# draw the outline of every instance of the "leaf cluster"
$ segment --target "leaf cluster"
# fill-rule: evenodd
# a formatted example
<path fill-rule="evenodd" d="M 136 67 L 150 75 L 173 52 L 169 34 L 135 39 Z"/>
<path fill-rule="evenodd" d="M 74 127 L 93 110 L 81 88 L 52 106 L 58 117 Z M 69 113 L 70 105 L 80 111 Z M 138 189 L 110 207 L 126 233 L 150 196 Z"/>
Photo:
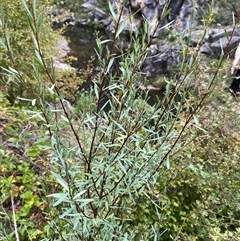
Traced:
<path fill-rule="evenodd" d="M 0 143 L 0 192 L 1 196 L 0 205 L 0 240 L 16 240 L 14 221 L 18 224 L 18 232 L 20 240 L 38 240 L 46 236 L 46 232 L 49 228 L 45 212 L 50 212 L 49 206 L 49 202 L 46 198 L 46 190 L 57 185 L 49 183 L 54 179 L 48 174 L 47 151 L 49 148 L 46 138 L 40 138 L 42 134 L 35 120 L 28 120 L 29 116 L 24 110 L 17 107 L 10 107 L 2 95 L 0 96 L 0 117 L 1 121 L 0 126 L 0 132 L 1 136 Z"/>

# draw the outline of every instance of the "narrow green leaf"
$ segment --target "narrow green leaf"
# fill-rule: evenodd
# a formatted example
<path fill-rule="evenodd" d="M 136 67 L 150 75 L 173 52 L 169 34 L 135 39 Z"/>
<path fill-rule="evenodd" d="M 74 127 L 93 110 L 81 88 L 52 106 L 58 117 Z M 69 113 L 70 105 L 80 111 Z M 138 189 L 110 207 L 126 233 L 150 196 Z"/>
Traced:
<path fill-rule="evenodd" d="M 5 43 L 1 37 L 0 40 L 0 44 L 6 51 L 7 49 L 7 47 Z"/>
<path fill-rule="evenodd" d="M 78 213 L 76 214 L 75 212 L 74 214 L 75 208 L 73 207 L 69 208 L 68 208 L 65 212 L 60 215 L 60 219 L 62 219 L 66 217 L 67 216 L 71 216 L 69 217 L 76 215 L 78 215 Z"/>
<path fill-rule="evenodd" d="M 37 145 L 38 144 L 44 143 L 49 140 L 49 137 L 45 137 L 37 139 L 34 143 Z"/>
<path fill-rule="evenodd" d="M 18 74 L 18 71 L 14 69 L 11 67 L 9 67 L 9 70 L 13 72 L 11 73 Z"/>
<path fill-rule="evenodd" d="M 187 56 L 187 49 L 185 48 L 182 49 L 183 58 L 185 59 Z"/>
<path fill-rule="evenodd" d="M 33 33 L 32 36 L 32 37 L 34 45 L 37 50 L 39 50 L 39 46 L 37 41 Z"/>
<path fill-rule="evenodd" d="M 44 67 L 44 65 L 41 57 L 38 50 L 35 50 L 35 54 L 36 58 L 37 61 L 40 66 Z"/>
<path fill-rule="evenodd" d="M 54 172 L 51 171 L 52 174 L 56 179 L 61 186 L 67 191 L 69 191 L 68 185 L 66 181 L 58 174 Z"/>
<path fill-rule="evenodd" d="M 5 39 L 7 43 L 5 44 L 9 47 L 10 47 L 9 34 L 8 35 L 9 32 L 7 28 L 7 25 L 5 28 Z"/>
<path fill-rule="evenodd" d="M 105 44 L 106 43 L 114 41 L 111 39 L 106 39 L 108 40 L 103 40 L 98 43 L 101 44 Z"/>
<path fill-rule="evenodd" d="M 111 119 L 111 120 L 119 129 L 123 131 L 123 133 L 127 134 L 125 128 L 119 123 L 113 119 Z"/>
<path fill-rule="evenodd" d="M 37 117 L 43 121 L 44 122 L 46 122 L 45 118 L 43 117 L 41 112 L 38 112 L 26 111 L 27 113 L 34 114 L 32 116 L 28 118 L 28 120 L 32 119 L 36 117 Z"/>
<path fill-rule="evenodd" d="M 99 99 L 99 88 L 97 84 L 95 82 L 94 85 L 94 92 L 97 99 Z"/>
<path fill-rule="evenodd" d="M 170 163 L 169 156 L 167 156 L 166 161 L 166 166 L 169 171 L 170 168 Z"/>
<path fill-rule="evenodd" d="M 35 106 L 36 102 L 36 99 L 33 99 L 32 102 L 32 106 Z"/>
<path fill-rule="evenodd" d="M 165 18 L 166 16 L 170 14 L 171 10 L 171 8 L 166 11 L 162 13 L 164 14 L 161 16 L 161 19 Z"/>
<path fill-rule="evenodd" d="M 63 150 L 59 150 L 61 151 L 57 150 L 57 156 L 58 158 L 61 162 L 63 170 L 65 171 L 66 169 L 67 164 L 65 160 L 62 155 Z"/>
<path fill-rule="evenodd" d="M 109 4 L 109 9 L 113 19 L 115 22 L 117 20 L 117 16 L 115 12 L 114 11 L 113 6 L 110 0 L 108 4 Z"/>
<path fill-rule="evenodd" d="M 76 230 L 80 222 L 79 221 L 79 217 L 75 217 L 73 221 L 73 230 Z"/>
<path fill-rule="evenodd" d="M 66 116 L 62 115 L 61 116 L 61 117 L 64 121 L 69 122 L 68 118 Z"/>
<path fill-rule="evenodd" d="M 55 206 L 56 206 L 65 201 L 68 201 L 68 194 L 64 193 L 55 193 L 53 194 L 47 195 L 47 197 L 52 197 L 57 199 L 57 201 L 52 205 Z"/>
<path fill-rule="evenodd" d="M 92 199 L 79 199 L 78 202 L 82 202 L 81 203 L 80 207 L 82 208 L 86 206 L 88 204 L 94 201 L 94 199 L 90 198 Z"/>
<path fill-rule="evenodd" d="M 113 64 L 114 60 L 114 58 L 112 57 L 109 62 L 108 65 L 106 72 L 106 75 L 108 73 Z"/>
<path fill-rule="evenodd" d="M 158 30 L 161 30 L 167 28 L 173 24 L 174 22 L 174 20 L 170 22 L 163 26 Z"/>
<path fill-rule="evenodd" d="M 33 17 L 26 2 L 25 0 L 22 0 L 22 2 L 26 11 L 27 11 L 29 18 L 30 16 L 32 20 L 33 18 Z"/>
<path fill-rule="evenodd" d="M 226 29 L 224 29 L 224 33 L 226 38 L 227 38 L 228 42 L 230 40 L 228 32 L 227 33 Z"/>
<path fill-rule="evenodd" d="M 29 25 L 33 33 L 36 33 L 36 30 L 34 24 L 33 26 L 33 21 L 31 17 L 29 16 L 27 16 Z"/>
<path fill-rule="evenodd" d="M 36 11 L 37 7 L 36 4 L 36 0 L 33 0 L 33 12 L 35 20 L 36 18 Z"/>
<path fill-rule="evenodd" d="M 196 125 L 199 125 L 199 122 L 196 116 L 197 115 L 193 115 L 193 118 Z"/>
<path fill-rule="evenodd" d="M 116 38 L 118 38 L 118 37 L 122 32 L 124 29 L 126 25 L 126 21 L 123 21 L 118 29 L 116 34 Z"/>
<path fill-rule="evenodd" d="M 193 172 L 197 173 L 197 170 L 195 166 L 191 163 L 192 164 L 189 164 L 188 168 L 192 170 Z"/>
<path fill-rule="evenodd" d="M 17 97 L 17 99 L 25 101 L 32 102 L 32 99 L 23 98 L 21 97 Z"/>
<path fill-rule="evenodd" d="M 201 42 L 203 42 L 204 41 L 206 37 L 207 31 L 205 28 L 204 31 L 201 37 Z"/>
<path fill-rule="evenodd" d="M 207 131 L 199 126 L 197 125 L 192 125 L 194 126 L 198 129 L 204 132 L 205 133 L 207 133 Z"/>
<path fill-rule="evenodd" d="M 54 94 L 55 84 L 54 84 L 50 87 L 51 88 L 47 87 L 50 93 L 53 94 Z"/>
<path fill-rule="evenodd" d="M 88 223 L 86 218 L 84 218 L 83 221 L 83 233 L 86 233 L 88 230 Z"/>
<path fill-rule="evenodd" d="M 232 12 L 232 18 L 233 26 L 235 26 L 235 15 L 233 10 Z"/>
<path fill-rule="evenodd" d="M 73 199 L 73 200 L 77 200 L 77 198 L 83 195 L 87 190 L 82 190 L 84 191 L 81 191 L 74 196 Z"/>
<path fill-rule="evenodd" d="M 124 174 L 127 174 L 125 167 L 122 165 L 121 161 L 118 162 L 120 167 Z"/>
<path fill-rule="evenodd" d="M 42 13 L 38 16 L 37 23 L 37 32 L 39 32 L 40 31 L 43 19 L 43 14 Z"/>

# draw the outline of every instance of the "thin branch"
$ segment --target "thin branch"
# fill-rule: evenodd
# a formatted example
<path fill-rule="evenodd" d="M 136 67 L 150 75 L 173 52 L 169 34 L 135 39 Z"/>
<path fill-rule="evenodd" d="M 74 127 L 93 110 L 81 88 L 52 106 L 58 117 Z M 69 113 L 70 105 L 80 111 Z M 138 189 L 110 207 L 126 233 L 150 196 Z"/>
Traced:
<path fill-rule="evenodd" d="M 15 212 L 14 202 L 13 197 L 11 192 L 11 198 L 10 196 L 11 200 L 11 202 L 13 217 L 14 228 L 14 232 L 16 239 L 16 241 L 20 241 L 18 232 L 17 227 L 16 217 Z"/>

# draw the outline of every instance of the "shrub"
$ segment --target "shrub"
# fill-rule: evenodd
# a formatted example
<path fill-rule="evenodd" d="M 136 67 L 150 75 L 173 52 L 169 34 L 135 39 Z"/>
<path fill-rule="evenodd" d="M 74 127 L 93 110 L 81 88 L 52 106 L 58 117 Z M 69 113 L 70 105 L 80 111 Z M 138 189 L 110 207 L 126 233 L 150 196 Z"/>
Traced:
<path fill-rule="evenodd" d="M 132 35 L 133 49 L 126 50 L 117 55 L 113 53 L 125 24 L 121 19 L 123 11 L 123 4 L 117 13 L 109 6 L 115 22 L 115 31 L 113 39 L 105 40 L 97 39 L 99 67 L 100 69 L 93 83 L 92 92 L 88 99 L 82 94 L 82 102 L 91 100 L 94 105 L 93 112 L 78 103 L 76 110 L 71 109 L 57 85 L 53 69 L 44 58 L 44 53 L 41 47 L 39 31 L 40 19 L 35 6 L 23 1 L 25 10 L 32 31 L 34 50 L 33 71 L 28 73 L 34 79 L 38 79 L 40 88 L 27 84 L 25 73 L 14 57 L 10 59 L 11 65 L 3 67 L 7 75 L 32 93 L 28 98 L 21 98 L 20 101 L 27 101 L 34 107 L 29 107 L 29 113 L 44 134 L 44 139 L 37 140 L 28 150 L 28 156 L 39 155 L 39 144 L 43 140 L 49 154 L 45 156 L 49 166 L 49 181 L 53 176 L 58 184 L 51 189 L 45 188 L 48 195 L 50 208 L 45 215 L 50 219 L 44 231 L 44 240 L 175 240 L 179 239 L 196 240 L 200 237 L 209 238 L 215 235 L 224 237 L 233 230 L 226 229 L 226 233 L 221 233 L 218 226 L 211 227 L 208 223 L 204 223 L 208 230 L 204 227 L 199 231 L 202 221 L 197 209 L 211 208 L 215 197 L 214 185 L 208 186 L 206 181 L 211 174 L 207 171 L 211 164 L 205 166 L 198 154 L 205 153 L 204 138 L 198 142 L 203 146 L 199 151 L 195 144 L 196 137 L 207 133 L 200 124 L 205 122 L 198 115 L 206 104 L 218 79 L 221 79 L 224 73 L 223 68 L 227 55 L 224 51 L 220 59 L 216 61 L 214 67 L 208 69 L 203 73 L 205 63 L 201 58 L 200 50 L 204 36 L 195 49 L 191 50 L 181 39 L 183 61 L 179 67 L 179 74 L 171 79 L 167 79 L 163 99 L 151 106 L 147 103 L 148 95 L 137 88 L 135 82 L 140 76 L 142 64 L 146 56 L 152 39 L 146 23 L 144 35 Z M 27 203 L 31 202 L 30 210 L 33 204 L 39 208 L 40 204 L 31 189 L 19 195 Z M 198 95 L 189 91 L 196 76 L 207 86 Z M 4 32 L 1 44 L 5 51 L 11 55 L 11 43 L 3 21 L 2 24 Z M 7 213 L 7 217 L 15 223 L 14 230 L 15 237 L 18 241 L 20 234 L 25 241 L 27 237 L 20 232 L 18 220 Z M 199 202 L 210 192 L 213 197 L 205 202 Z M 40 69 L 47 77 L 47 83 L 38 74 Z M 11 191 L 13 187 L 10 185 L 1 192 Z M 117 60 L 117 72 L 113 67 Z M 33 172 L 31 181 L 36 180 Z M 14 165 L 9 172 L 15 172 Z M 198 218 L 196 226 L 192 221 Z M 25 166 L 24 174 L 30 166 Z M 203 212 L 202 217 L 210 215 Z M 197 153 L 195 157 L 191 147 Z M 213 178 L 218 174 L 215 170 Z M 33 203 L 30 199 L 35 196 Z M 223 209 L 222 214 L 227 214 Z M 217 215 L 214 220 L 218 220 Z"/>
<path fill-rule="evenodd" d="M 19 240 L 17 236 L 22 240 L 38 240 L 46 235 L 43 230 L 48 227 L 45 212 L 51 212 L 48 208 L 48 201 L 46 198 L 47 187 L 45 186 L 47 181 L 49 190 L 52 185 L 50 182 L 51 178 L 48 173 L 48 164 L 46 160 L 46 152 L 49 148 L 49 144 L 45 138 L 39 139 L 41 135 L 39 129 L 36 119 L 29 120 L 29 115 L 22 109 L 15 107 L 10 107 L 1 94 L 0 99 L 0 117 L 1 115 L 0 130 L 1 135 L 0 144 L 0 192 L 1 196 L 0 205 L 0 240 Z"/>

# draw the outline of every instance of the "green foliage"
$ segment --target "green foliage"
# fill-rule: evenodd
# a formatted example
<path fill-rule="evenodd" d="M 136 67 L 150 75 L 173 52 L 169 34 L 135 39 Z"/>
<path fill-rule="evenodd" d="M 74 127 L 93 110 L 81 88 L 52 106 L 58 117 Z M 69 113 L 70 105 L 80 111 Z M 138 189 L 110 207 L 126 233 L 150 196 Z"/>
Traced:
<path fill-rule="evenodd" d="M 235 18 L 239 17 L 240 5 L 239 1 L 235 1 L 231 0 L 230 1 L 222 0 L 221 1 L 217 1 L 216 4 L 217 6 L 218 4 L 219 8 L 215 17 L 216 22 L 221 24 L 225 26 L 227 25 L 231 25 L 232 23 L 232 16 L 234 12 Z"/>
<path fill-rule="evenodd" d="M 80 93 L 74 109 L 64 98 L 64 92 L 59 84 L 58 77 L 45 55 L 41 40 L 41 13 L 36 10 L 35 1 L 31 2 L 23 1 L 24 9 L 33 41 L 33 46 L 26 50 L 34 54 L 32 65 L 27 74 L 22 62 L 15 57 L 11 57 L 12 42 L 8 40 L 8 29 L 2 24 L 4 36 L 0 38 L 1 45 L 10 63 L 3 65 L 5 75 L 30 93 L 18 99 L 27 110 L 11 107 L 2 99 L 0 116 L 3 123 L 0 127 L 2 133 L 0 151 L 1 158 L 0 167 L 2 175 L 0 180 L 1 204 L 1 214 L 0 239 L 17 240 L 102 240 L 212 240 L 239 240 L 239 195 L 238 191 L 239 181 L 238 159 L 240 138 L 236 133 L 239 120 L 235 118 L 237 113 L 229 111 L 231 103 L 225 92 L 213 92 L 214 88 L 220 88 L 219 82 L 226 73 L 227 56 L 223 52 L 221 58 L 210 65 L 200 53 L 201 43 L 194 49 L 189 48 L 181 38 L 178 42 L 182 45 L 182 62 L 179 67 L 179 74 L 169 79 L 164 78 L 164 92 L 160 98 L 156 97 L 155 104 L 149 105 L 149 92 L 135 86 L 135 82 L 140 76 L 142 63 L 146 57 L 151 39 L 147 24 L 145 34 L 132 36 L 133 48 L 122 51 L 120 57 L 114 52 L 125 23 L 120 21 L 123 8 L 119 9 L 119 16 L 111 9 L 116 22 L 114 38 L 107 40 L 97 39 L 99 70 L 92 83 L 92 90 L 88 93 Z M 210 9 L 205 23 L 205 31 L 213 20 Z M 28 79 L 39 81 L 37 86 Z M 3 18 L 9 17 L 3 10 Z M 11 81 L 6 85 L 11 87 Z M 173 36 L 178 39 L 182 36 Z M 68 86 L 62 86 L 67 90 Z"/>
<path fill-rule="evenodd" d="M 20 240 L 37 240 L 46 236 L 42 229 L 47 227 L 47 222 L 45 212 L 49 212 L 48 204 L 45 193 L 46 189 L 46 177 L 49 182 L 52 178 L 47 173 L 47 162 L 43 159 L 47 156 L 45 154 L 48 147 L 47 142 L 42 141 L 33 137 L 40 137 L 39 129 L 35 120 L 28 120 L 28 116 L 25 111 L 18 108 L 8 107 L 8 104 L 1 95 L 0 101 L 1 105 L 0 110 L 0 116 L 1 120 L 0 131 L 1 135 L 0 146 L 0 193 L 1 197 L 0 202 L 0 240 L 16 240 L 14 233 L 14 220 L 17 222 L 18 226 Z"/>
<path fill-rule="evenodd" d="M 0 64 L 1 68 L 0 73 L 0 81 L 1 85 L 0 90 L 6 93 L 5 95 L 12 104 L 16 103 L 18 97 L 24 98 L 38 94 L 43 95 L 44 87 L 42 86 L 51 86 L 48 75 L 44 69 L 41 59 L 42 57 L 51 70 L 52 58 L 54 54 L 58 55 L 60 53 L 54 53 L 53 49 L 59 36 L 57 31 L 54 33 L 51 29 L 51 20 L 46 12 L 46 6 L 51 3 L 47 0 L 41 0 L 31 6 L 31 12 L 26 13 L 27 5 L 19 0 L 17 2 L 5 1 L 1 5 L 1 16 L 0 29 L 1 27 L 0 37 L 2 40 L 0 47 Z M 77 72 L 73 69 L 69 71 L 58 70 L 55 77 L 59 88 L 62 88 L 62 92 L 71 102 L 73 97 L 77 92 L 77 88 L 85 81 L 77 76 Z M 14 73 L 11 75 L 6 75 L 3 70 L 8 70 L 10 65 Z M 66 62 L 71 65 L 71 59 L 68 55 Z M 16 74 L 21 74 L 21 80 L 16 78 Z M 34 33 L 37 33 L 39 40 L 35 39 Z M 35 77 L 31 75 L 32 71 L 35 71 Z"/>
<path fill-rule="evenodd" d="M 87 113 L 94 113 L 95 110 L 96 112 L 96 107 L 95 102 L 94 104 L 95 99 L 94 95 L 89 91 L 88 92 L 86 91 L 87 92 L 82 92 L 78 95 L 77 100 L 75 104 L 75 111 L 76 113 L 80 118 Z"/>
<path fill-rule="evenodd" d="M 158 229 L 164 232 L 160 240 L 208 240 L 212 241 L 229 240 L 239 240 L 239 193 L 238 188 L 240 180 L 238 160 L 239 160 L 240 151 L 239 144 L 240 138 L 238 130 L 239 117 L 238 112 L 239 104 L 233 97 L 229 98 L 229 94 L 220 89 L 220 83 L 212 100 L 204 109 L 199 118 L 200 128 L 198 131 L 191 126 L 183 137 L 182 135 L 183 140 L 193 139 L 194 141 L 189 144 L 173 158 L 170 172 L 162 173 L 154 189 L 149 190 L 149 198 L 143 197 L 134 213 L 135 217 L 132 224 L 142 231 L 144 227 L 150 224 L 158 224 Z M 151 199 L 155 199 L 161 207 L 161 217 L 159 218 L 152 203 Z M 143 215 L 146 219 L 141 227 L 141 224 Z"/>
<path fill-rule="evenodd" d="M 1 68 L 0 82 L 1 80 L 1 91 L 5 92 L 7 97 L 11 103 L 15 102 L 17 96 L 27 96 L 31 95 L 30 89 L 34 90 L 38 84 L 40 76 L 36 76 L 33 78 L 30 74 L 33 68 L 33 64 L 38 65 L 38 58 L 33 59 L 33 53 L 38 47 L 32 44 L 34 40 L 31 32 L 31 28 L 35 28 L 35 31 L 39 32 L 41 47 L 45 54 L 44 58 L 49 58 L 51 55 L 52 42 L 54 37 L 50 30 L 50 23 L 47 16 L 46 16 L 44 7 L 49 2 L 45 0 L 38 2 L 38 6 L 32 6 L 37 8 L 39 15 L 37 22 L 36 28 L 28 23 L 32 21 L 30 16 L 27 15 L 22 1 L 18 0 L 13 2 L 7 0 L 1 3 L 1 19 L 0 26 L 1 30 L 0 37 L 12 45 L 1 44 L 0 49 L 0 67 L 7 69 L 11 66 L 16 71 L 21 70 L 21 74 L 25 76 L 25 84 L 18 81 L 11 75 L 5 75 Z M 28 84 L 29 89 L 25 88 Z M 42 81 L 44 78 L 42 75 Z"/>

